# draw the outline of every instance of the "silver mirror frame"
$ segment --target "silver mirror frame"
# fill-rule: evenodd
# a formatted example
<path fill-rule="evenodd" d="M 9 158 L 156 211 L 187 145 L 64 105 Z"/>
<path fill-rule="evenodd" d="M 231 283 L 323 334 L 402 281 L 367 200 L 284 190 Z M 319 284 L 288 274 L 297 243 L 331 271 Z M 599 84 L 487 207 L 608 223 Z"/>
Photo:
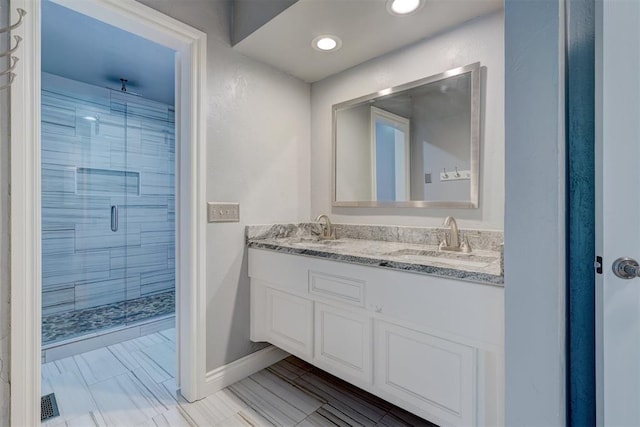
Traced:
<path fill-rule="evenodd" d="M 331 187 L 332 207 L 376 207 L 425 208 L 479 208 L 479 171 L 480 141 L 480 99 L 481 95 L 480 78 L 480 62 L 471 64 L 446 71 L 442 73 L 391 88 L 381 90 L 371 94 L 333 105 L 332 110 L 332 153 L 331 176 Z M 337 112 L 342 109 L 378 98 L 385 97 L 410 89 L 451 77 L 457 76 L 466 73 L 471 73 L 471 107 L 470 174 L 470 199 L 462 201 L 337 201 L 336 176 L 337 146 Z"/>

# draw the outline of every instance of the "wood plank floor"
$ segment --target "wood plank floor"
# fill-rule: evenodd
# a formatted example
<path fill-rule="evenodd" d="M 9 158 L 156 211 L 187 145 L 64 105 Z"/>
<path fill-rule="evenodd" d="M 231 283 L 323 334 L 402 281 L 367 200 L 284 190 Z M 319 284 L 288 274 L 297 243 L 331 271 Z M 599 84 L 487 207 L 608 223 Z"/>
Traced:
<path fill-rule="evenodd" d="M 42 365 L 42 394 L 55 393 L 61 415 L 42 423 L 45 427 L 78 426 L 84 427 L 101 426 L 127 427 L 132 426 L 321 426 L 434 426 L 428 422 L 308 364 L 294 357 L 290 357 L 198 402 L 190 403 L 177 395 L 175 381 L 175 329 L 164 331 Z"/>

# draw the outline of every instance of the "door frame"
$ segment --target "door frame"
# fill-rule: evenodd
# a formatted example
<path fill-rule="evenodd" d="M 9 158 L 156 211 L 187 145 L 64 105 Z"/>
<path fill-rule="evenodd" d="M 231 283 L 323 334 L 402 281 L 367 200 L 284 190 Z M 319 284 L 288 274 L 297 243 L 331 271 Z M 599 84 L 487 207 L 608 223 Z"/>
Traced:
<path fill-rule="evenodd" d="M 51 0 L 58 4 L 168 47 L 176 51 L 176 264 L 176 319 L 178 358 L 177 382 L 184 397 L 191 402 L 203 397 L 206 375 L 206 243 L 205 239 L 206 213 L 206 34 L 133 0 Z M 40 0 L 11 0 L 13 22 L 16 8 L 27 10 L 22 26 L 13 33 L 23 36 L 20 54 L 20 64 L 11 92 L 11 242 L 11 425 L 39 425 L 41 381 L 41 207 L 40 159 L 41 51 Z"/>
<path fill-rule="evenodd" d="M 404 140 L 405 148 L 404 161 L 406 166 L 404 175 L 405 187 L 405 193 L 409 193 L 410 183 L 410 120 L 406 118 L 377 107 L 373 106 L 370 109 L 370 129 L 371 151 L 371 187 L 372 191 L 370 200 L 377 201 L 377 147 L 377 138 L 376 125 L 377 119 L 384 120 L 395 128 L 403 131 L 405 136 Z M 410 194 L 405 194 L 406 198 L 401 201 L 406 201 L 410 199 Z"/>
<path fill-rule="evenodd" d="M 596 176 L 595 201 L 596 231 L 595 252 L 602 258 L 600 274 L 596 274 L 595 329 L 596 376 L 595 381 L 596 425 L 639 425 L 640 411 L 627 403 L 638 398 L 640 368 L 637 363 L 640 343 L 637 333 L 640 317 L 638 310 L 638 279 L 626 280 L 616 276 L 613 271 L 613 261 L 620 257 L 638 259 L 639 253 L 636 237 L 639 229 L 636 220 L 640 214 L 637 202 L 637 160 L 640 150 L 637 143 L 640 135 L 636 122 L 640 104 L 638 96 L 640 85 L 635 73 L 635 65 L 640 57 L 638 50 L 640 43 L 630 30 L 637 28 L 640 18 L 640 5 L 636 2 L 619 2 L 596 0 L 595 5 L 595 133 Z"/>

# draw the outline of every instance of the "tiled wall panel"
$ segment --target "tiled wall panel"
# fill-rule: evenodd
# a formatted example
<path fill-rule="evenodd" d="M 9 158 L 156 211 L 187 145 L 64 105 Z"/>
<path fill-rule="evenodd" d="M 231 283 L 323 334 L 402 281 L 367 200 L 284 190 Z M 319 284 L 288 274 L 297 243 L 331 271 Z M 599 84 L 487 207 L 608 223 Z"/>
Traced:
<path fill-rule="evenodd" d="M 124 218 L 120 218 L 121 225 L 118 232 L 111 231 L 110 222 L 105 221 L 102 223 L 91 223 L 85 224 L 81 223 L 77 223 L 75 227 L 75 251 L 93 251 L 108 248 L 139 247 L 141 244 L 140 224 L 126 224 Z"/>
<path fill-rule="evenodd" d="M 175 271 L 171 268 L 166 268 L 165 270 L 148 273 L 143 273 L 140 275 L 141 293 L 143 295 L 148 295 L 160 292 L 166 292 L 174 287 L 175 279 Z"/>
<path fill-rule="evenodd" d="M 67 254 L 72 255 L 75 251 L 75 230 L 72 228 L 50 228 L 42 230 L 42 251 L 43 257 L 53 254 Z"/>
<path fill-rule="evenodd" d="M 153 101 L 65 79 L 44 73 L 43 77 L 42 120 L 43 331 L 48 318 L 59 323 L 63 318 L 66 329 L 73 329 L 74 319 L 83 319 L 82 311 L 94 312 L 104 306 L 117 307 L 123 313 L 113 313 L 109 307 L 110 316 L 139 320 L 155 315 L 149 307 L 131 313 L 130 307 L 143 307 L 145 301 L 155 301 L 149 296 L 162 294 L 163 301 L 167 300 L 165 293 L 175 289 L 175 166 L 175 128 L 173 108 Z M 111 230 L 111 205 L 118 205 L 118 231 Z M 129 309 L 120 303 L 131 301 Z M 78 335 L 78 331 L 70 331 L 70 336 Z M 65 337 L 58 331 L 54 336 Z"/>
<path fill-rule="evenodd" d="M 60 285 L 85 280 L 105 280 L 110 278 L 110 262 L 111 258 L 108 250 L 87 252 L 79 251 L 72 254 L 43 254 L 42 261 L 42 272 L 43 290 L 56 287 Z"/>
<path fill-rule="evenodd" d="M 71 285 L 67 287 L 49 291 L 43 291 L 43 315 L 46 315 L 64 312 L 73 311 L 75 307 L 75 286 Z"/>
<path fill-rule="evenodd" d="M 75 174 L 76 188 L 77 194 L 86 195 L 105 194 L 109 195 L 116 194 L 123 194 L 126 196 L 135 196 L 140 195 L 140 177 L 138 172 L 132 172 L 102 169 L 92 168 L 76 168 Z"/>
<path fill-rule="evenodd" d="M 125 300 L 125 279 L 113 279 L 111 280 L 102 280 L 83 283 L 76 282 L 75 287 L 75 309 L 80 310 L 88 308 L 100 306 Z"/>

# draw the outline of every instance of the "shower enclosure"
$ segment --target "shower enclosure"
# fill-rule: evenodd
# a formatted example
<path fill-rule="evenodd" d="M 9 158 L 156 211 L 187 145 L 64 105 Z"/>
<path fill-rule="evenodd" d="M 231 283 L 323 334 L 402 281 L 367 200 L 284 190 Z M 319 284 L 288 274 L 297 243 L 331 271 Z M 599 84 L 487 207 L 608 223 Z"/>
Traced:
<path fill-rule="evenodd" d="M 94 86 L 43 73 L 42 86 L 42 308 L 42 340 L 44 345 L 135 324 L 154 318 L 173 314 L 175 309 L 175 127 L 173 107 L 124 92 Z"/>

